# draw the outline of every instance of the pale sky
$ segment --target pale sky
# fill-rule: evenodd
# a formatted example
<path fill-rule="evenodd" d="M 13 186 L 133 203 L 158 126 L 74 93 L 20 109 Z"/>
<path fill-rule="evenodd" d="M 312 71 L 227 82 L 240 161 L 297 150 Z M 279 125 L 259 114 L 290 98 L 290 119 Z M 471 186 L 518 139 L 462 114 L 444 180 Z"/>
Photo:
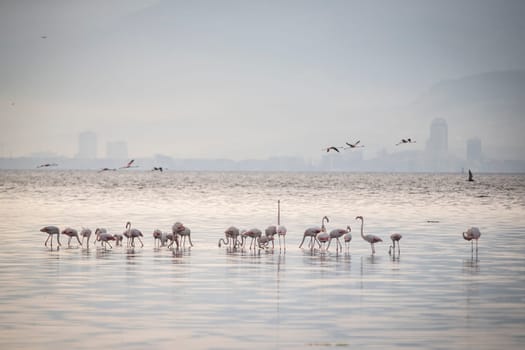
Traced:
<path fill-rule="evenodd" d="M 60 0 L 0 0 L 0 156 L 19 156 L 37 152 L 51 152 L 72 157 L 77 153 L 77 140 L 79 132 L 92 131 L 98 134 L 100 156 L 104 156 L 106 141 L 128 141 L 130 158 L 160 154 L 184 158 L 262 158 L 277 156 L 320 157 L 321 148 L 359 139 L 365 144 L 366 156 L 372 156 L 381 149 L 395 152 L 395 143 L 401 138 L 411 137 L 422 141 L 416 145 L 423 150 L 432 119 L 443 114 L 414 112 L 413 104 L 436 83 L 492 71 L 525 70 L 525 1 L 481 0 L 455 1 L 370 1 L 296 0 L 266 1 Z M 466 139 L 475 136 L 482 137 L 485 152 L 502 157 L 520 155 L 525 149 L 521 129 L 525 116 L 502 131 L 497 140 L 490 140 L 498 116 L 471 129 L 461 122 L 461 113 L 457 111 L 445 117 L 449 124 L 450 151 L 462 153 Z"/>

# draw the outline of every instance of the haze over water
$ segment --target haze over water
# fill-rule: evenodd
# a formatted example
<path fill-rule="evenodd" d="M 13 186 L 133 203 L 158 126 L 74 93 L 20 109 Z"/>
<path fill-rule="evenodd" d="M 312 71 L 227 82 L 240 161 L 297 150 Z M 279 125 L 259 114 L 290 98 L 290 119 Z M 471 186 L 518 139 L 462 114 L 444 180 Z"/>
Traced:
<path fill-rule="evenodd" d="M 113 349 L 172 348 L 212 349 L 281 348 L 330 348 L 334 346 L 360 348 L 495 349 L 520 349 L 524 342 L 525 298 L 525 175 L 478 175 L 472 184 L 461 174 L 244 173 L 180 172 L 111 172 L 46 170 L 42 171 L 0 171 L 0 347 L 4 349 L 109 348 Z M 43 247 L 47 235 L 38 231 L 43 226 L 107 228 L 110 233 L 123 233 L 126 220 L 143 232 L 145 247 L 132 249 L 118 247 L 105 251 L 98 246 L 86 249 L 73 242 L 68 249 L 66 236 L 61 237 L 62 248 L 58 251 Z M 268 251 L 234 251 L 216 246 L 228 226 L 263 229 L 277 221 L 277 200 L 281 200 L 281 221 L 288 229 L 286 250 L 275 249 Z M 306 228 L 320 225 L 324 214 L 331 218 L 326 229 L 352 227 L 353 239 L 347 252 L 336 253 L 334 241 L 328 252 L 298 248 Z M 174 251 L 167 248 L 154 248 L 151 232 L 157 228 L 170 232 L 173 222 L 180 221 L 192 229 L 193 248 Z M 482 231 L 478 254 L 471 254 L 470 243 L 463 240 L 460 233 L 475 225 Z M 376 255 L 371 255 L 370 245 L 361 238 L 357 215 L 364 216 L 364 232 L 380 236 L 385 242 L 376 245 Z M 401 254 L 388 255 L 390 233 L 402 233 Z"/>

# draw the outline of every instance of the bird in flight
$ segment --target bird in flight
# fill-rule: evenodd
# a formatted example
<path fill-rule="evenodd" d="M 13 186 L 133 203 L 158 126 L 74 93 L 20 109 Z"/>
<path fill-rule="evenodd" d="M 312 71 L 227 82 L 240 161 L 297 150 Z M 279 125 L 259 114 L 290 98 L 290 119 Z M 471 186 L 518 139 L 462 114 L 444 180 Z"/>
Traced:
<path fill-rule="evenodd" d="M 103 169 L 99 170 L 99 173 L 105 171 L 114 171 L 117 169 L 113 168 L 109 168 L 105 167 L 106 168 L 101 168 Z"/>
<path fill-rule="evenodd" d="M 47 167 L 51 167 L 58 166 L 58 164 L 54 163 L 45 163 L 47 164 L 42 164 L 37 166 L 37 168 Z"/>
<path fill-rule="evenodd" d="M 152 171 L 158 171 L 163 172 L 163 167 L 153 167 Z"/>
<path fill-rule="evenodd" d="M 350 148 L 364 147 L 364 145 L 360 145 L 360 140 L 359 140 L 354 143 L 345 142 L 348 147 L 349 145 L 349 149 Z"/>
<path fill-rule="evenodd" d="M 127 164 L 127 165 L 120 167 L 120 169 L 126 168 L 139 167 L 137 166 L 133 166 L 132 164 L 134 163 L 134 159 L 130 160 Z"/>
<path fill-rule="evenodd" d="M 416 141 L 411 139 L 412 138 L 409 138 L 405 139 L 400 139 L 402 140 L 395 145 L 397 146 L 401 144 L 412 143 L 416 143 Z"/>
<path fill-rule="evenodd" d="M 339 150 L 340 146 L 339 148 L 334 146 L 329 146 L 331 147 L 328 147 L 322 150 L 325 150 L 326 152 L 335 151 L 339 153 L 341 151 Z"/>

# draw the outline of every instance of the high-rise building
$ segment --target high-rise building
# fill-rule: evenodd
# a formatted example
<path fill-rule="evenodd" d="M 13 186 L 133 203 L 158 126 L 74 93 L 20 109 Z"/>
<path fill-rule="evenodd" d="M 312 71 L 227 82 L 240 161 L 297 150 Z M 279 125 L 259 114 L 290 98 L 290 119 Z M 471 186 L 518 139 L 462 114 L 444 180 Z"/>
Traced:
<path fill-rule="evenodd" d="M 92 159 L 97 158 L 97 137 L 96 133 L 90 131 L 86 131 L 79 134 L 78 141 L 78 151 L 77 158 Z"/>
<path fill-rule="evenodd" d="M 446 120 L 442 118 L 437 118 L 432 121 L 430 129 L 430 136 L 427 142 L 426 149 L 429 154 L 433 156 L 443 157 L 448 155 L 448 126 Z"/>
<path fill-rule="evenodd" d="M 481 162 L 482 158 L 482 147 L 481 140 L 477 138 L 473 138 L 468 140 L 467 141 L 467 148 L 466 155 L 467 161 L 472 162 Z"/>
<path fill-rule="evenodd" d="M 127 159 L 128 157 L 128 151 L 127 142 L 123 141 L 118 141 L 114 142 L 108 142 L 106 146 L 106 157 L 112 159 Z"/>

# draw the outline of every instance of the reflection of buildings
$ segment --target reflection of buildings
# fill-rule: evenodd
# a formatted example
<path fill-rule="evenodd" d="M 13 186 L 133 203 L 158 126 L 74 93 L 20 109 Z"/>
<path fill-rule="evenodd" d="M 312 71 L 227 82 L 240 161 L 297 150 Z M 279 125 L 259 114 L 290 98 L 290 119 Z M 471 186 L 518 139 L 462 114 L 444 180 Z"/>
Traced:
<path fill-rule="evenodd" d="M 87 131 L 79 134 L 78 139 L 78 151 L 77 158 L 92 159 L 97 158 L 97 135 L 93 132 Z"/>
<path fill-rule="evenodd" d="M 127 143 L 124 141 L 119 141 L 115 142 L 108 142 L 106 148 L 106 157 L 112 159 L 127 159 L 128 157 L 128 152 Z"/>

